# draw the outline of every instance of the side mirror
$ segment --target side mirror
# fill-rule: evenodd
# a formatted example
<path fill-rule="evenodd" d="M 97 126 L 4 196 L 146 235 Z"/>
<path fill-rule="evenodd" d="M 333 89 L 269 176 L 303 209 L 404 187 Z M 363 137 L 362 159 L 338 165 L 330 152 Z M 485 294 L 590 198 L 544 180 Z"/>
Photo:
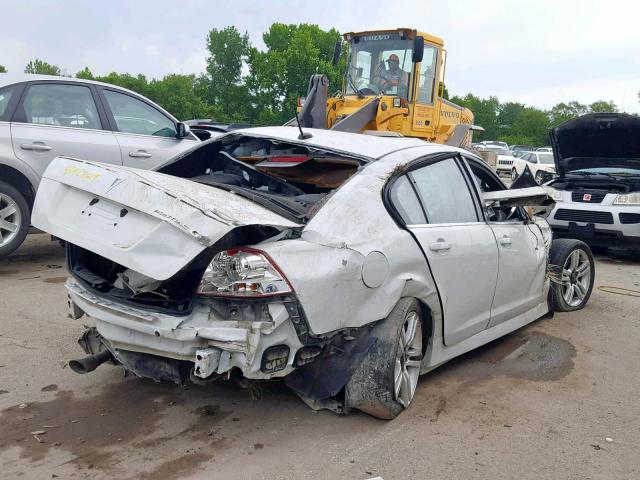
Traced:
<path fill-rule="evenodd" d="M 342 40 L 340 37 L 336 42 L 334 48 L 332 63 L 333 67 L 337 65 L 339 61 L 342 49 Z"/>
<path fill-rule="evenodd" d="M 190 127 L 184 123 L 182 122 L 178 122 L 176 126 L 177 134 L 176 132 L 176 137 L 180 139 L 186 137 L 190 135 Z"/>
<path fill-rule="evenodd" d="M 424 53 L 424 37 L 420 36 L 417 36 L 414 41 L 412 60 L 414 63 L 418 63 L 422 61 Z"/>

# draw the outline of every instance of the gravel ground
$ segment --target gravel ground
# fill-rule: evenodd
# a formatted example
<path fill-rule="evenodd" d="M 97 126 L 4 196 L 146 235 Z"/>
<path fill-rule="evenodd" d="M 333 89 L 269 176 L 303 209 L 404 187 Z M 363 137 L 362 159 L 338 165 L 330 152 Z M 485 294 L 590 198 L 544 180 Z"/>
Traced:
<path fill-rule="evenodd" d="M 313 412 L 279 382 L 265 384 L 259 392 L 244 390 L 238 384 L 221 382 L 206 386 L 181 387 L 124 377 L 120 369 L 105 365 L 89 375 L 75 375 L 66 365 L 66 360 L 82 355 L 76 340 L 89 320 L 68 319 L 63 283 L 66 275 L 61 247 L 44 235 L 31 235 L 18 253 L 0 263 L 0 459 L 2 478 L 80 478 L 159 479 L 194 478 L 255 479 L 325 478 L 365 479 L 377 476 L 389 479 L 437 478 L 458 479 L 640 479 L 640 401 L 640 354 L 640 298 L 607 293 L 596 288 L 605 284 L 640 290 L 640 262 L 597 255 L 596 285 L 589 305 L 583 311 L 547 317 L 422 377 L 412 407 L 390 423 L 357 412 L 342 418 L 330 412 Z"/>

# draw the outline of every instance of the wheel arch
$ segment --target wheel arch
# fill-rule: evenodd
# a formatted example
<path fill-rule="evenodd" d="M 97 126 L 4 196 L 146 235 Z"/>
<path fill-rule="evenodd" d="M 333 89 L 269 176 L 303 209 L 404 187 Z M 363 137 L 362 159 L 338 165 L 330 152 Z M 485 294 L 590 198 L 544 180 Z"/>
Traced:
<path fill-rule="evenodd" d="M 429 349 L 431 344 L 430 342 L 433 338 L 435 324 L 433 312 L 431 308 L 427 302 L 423 299 L 417 298 L 421 308 L 422 330 L 422 352 L 423 356 L 426 356 L 428 347 Z"/>
<path fill-rule="evenodd" d="M 24 195 L 30 208 L 32 208 L 35 197 L 35 189 L 28 177 L 18 170 L 5 164 L 0 164 L 0 179 L 11 185 Z"/>

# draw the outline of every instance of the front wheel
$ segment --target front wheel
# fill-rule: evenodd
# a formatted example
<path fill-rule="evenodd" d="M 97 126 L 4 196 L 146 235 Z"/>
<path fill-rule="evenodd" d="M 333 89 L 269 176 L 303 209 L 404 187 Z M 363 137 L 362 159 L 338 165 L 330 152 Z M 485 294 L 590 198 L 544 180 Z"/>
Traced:
<path fill-rule="evenodd" d="M 552 283 L 549 294 L 551 306 L 554 311 L 565 312 L 582 309 L 587 303 L 590 297 L 594 283 L 595 271 L 593 255 L 589 247 L 583 242 L 572 239 L 558 239 L 553 241 L 550 252 L 550 264 L 553 268 Z"/>
<path fill-rule="evenodd" d="M 402 298 L 387 318 L 375 325 L 370 334 L 376 338 L 376 342 L 367 353 L 364 359 L 347 384 L 345 391 L 345 403 L 348 408 L 356 408 L 375 417 L 383 419 L 392 419 L 409 406 L 415 394 L 423 355 L 423 343 L 422 310 L 419 302 L 412 298 Z"/>
<path fill-rule="evenodd" d="M 512 168 L 511 173 L 511 180 L 514 181 L 516 180 L 518 176 L 517 172 L 515 168 Z"/>
<path fill-rule="evenodd" d="M 545 177 L 543 172 L 539 170 L 539 171 L 536 172 L 535 176 L 535 180 L 538 185 L 542 185 L 544 182 Z"/>
<path fill-rule="evenodd" d="M 28 232 L 30 224 L 30 213 L 28 204 L 24 197 L 19 191 L 9 184 L 0 181 L 0 258 L 7 256 L 19 247 L 24 240 Z"/>

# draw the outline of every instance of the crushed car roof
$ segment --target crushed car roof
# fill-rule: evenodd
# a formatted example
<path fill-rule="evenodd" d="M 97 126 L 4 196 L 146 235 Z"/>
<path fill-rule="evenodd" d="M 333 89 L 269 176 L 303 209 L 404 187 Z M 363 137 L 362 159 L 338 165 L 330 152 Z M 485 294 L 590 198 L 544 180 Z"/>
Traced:
<path fill-rule="evenodd" d="M 300 134 L 298 127 L 279 126 L 277 127 L 261 127 L 235 130 L 231 134 L 277 140 L 317 148 L 343 152 L 373 159 L 378 159 L 392 152 L 409 148 L 429 145 L 429 143 L 416 138 L 402 137 L 381 137 L 370 135 L 332 131 L 323 129 L 303 128 L 304 133 L 309 133 L 313 136 L 304 140 L 297 139 Z M 437 145 L 439 149 L 448 148 L 441 145 Z M 224 137 L 220 137 L 215 140 L 220 140 Z"/>

